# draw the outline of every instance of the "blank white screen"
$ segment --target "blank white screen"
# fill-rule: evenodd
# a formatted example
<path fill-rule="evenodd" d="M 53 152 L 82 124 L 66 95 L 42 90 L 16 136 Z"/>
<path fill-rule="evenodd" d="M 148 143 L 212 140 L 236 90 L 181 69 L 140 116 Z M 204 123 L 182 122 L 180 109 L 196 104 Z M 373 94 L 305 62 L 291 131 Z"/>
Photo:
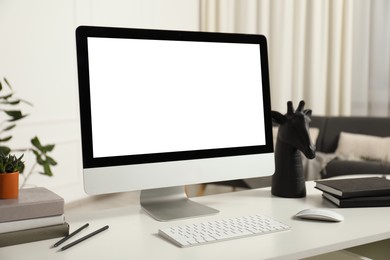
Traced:
<path fill-rule="evenodd" d="M 260 55 L 259 45 L 254 44 L 218 43 L 98 38 L 90 37 L 88 41 L 91 105 L 93 157 L 101 157 L 222 148 L 265 145 Z"/>

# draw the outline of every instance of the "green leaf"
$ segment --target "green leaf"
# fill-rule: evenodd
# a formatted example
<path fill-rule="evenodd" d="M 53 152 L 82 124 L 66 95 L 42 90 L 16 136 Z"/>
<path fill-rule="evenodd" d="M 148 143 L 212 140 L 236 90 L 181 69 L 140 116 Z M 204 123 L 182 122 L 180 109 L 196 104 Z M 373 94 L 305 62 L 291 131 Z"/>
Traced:
<path fill-rule="evenodd" d="M 0 146 L 0 154 L 8 155 L 10 152 L 12 150 L 8 147 L 4 146 Z"/>
<path fill-rule="evenodd" d="M 32 148 L 32 152 L 33 152 L 35 156 L 40 156 L 39 152 L 33 149 Z"/>
<path fill-rule="evenodd" d="M 22 117 L 18 118 L 9 119 L 8 122 L 14 122 L 23 118 L 29 115 L 23 115 Z"/>
<path fill-rule="evenodd" d="M 6 142 L 10 140 L 11 138 L 12 140 L 12 136 L 7 136 L 9 137 L 2 138 L 1 137 L 0 142 Z"/>
<path fill-rule="evenodd" d="M 4 112 L 8 115 L 15 118 L 20 117 L 22 117 L 23 116 L 21 111 L 19 110 L 5 110 Z"/>
<path fill-rule="evenodd" d="M 46 156 L 46 161 L 49 165 L 53 165 L 53 166 L 57 165 L 57 163 L 52 157 L 48 156 Z"/>
<path fill-rule="evenodd" d="M 28 115 L 23 115 L 21 111 L 19 110 L 4 110 L 4 112 L 9 116 L 13 118 L 8 120 L 10 122 L 11 122 L 19 120 L 27 116 Z"/>
<path fill-rule="evenodd" d="M 13 100 L 15 101 L 7 101 L 6 104 L 11 105 L 17 105 L 22 101 L 18 100 Z"/>
<path fill-rule="evenodd" d="M 0 81 L 0 91 L 1 91 L 3 87 L 2 88 L 2 83 Z"/>
<path fill-rule="evenodd" d="M 36 156 L 36 160 L 39 165 L 43 165 L 45 162 L 42 157 L 40 153 L 38 153 L 40 152 L 36 150 L 32 150 L 35 156 Z"/>
<path fill-rule="evenodd" d="M 10 101 L 6 100 L 4 101 L 0 101 L 0 104 L 3 105 L 14 105 L 12 106 L 17 105 L 21 102 L 16 100 L 14 101 Z"/>
<path fill-rule="evenodd" d="M 54 149 L 55 145 L 53 144 L 51 144 L 43 146 L 37 136 L 35 136 L 32 140 L 31 138 L 31 142 L 33 145 L 35 147 L 41 152 L 45 154 L 52 151 Z"/>
<path fill-rule="evenodd" d="M 51 176 L 49 177 L 53 176 L 53 174 L 51 170 L 50 165 L 47 163 L 46 162 L 43 166 L 44 172 L 42 173 L 41 171 L 41 174 L 48 176 Z"/>
<path fill-rule="evenodd" d="M 51 144 L 50 145 L 46 145 L 42 147 L 42 152 L 46 153 L 49 152 L 50 152 L 54 149 L 55 145 Z"/>
<path fill-rule="evenodd" d="M 9 126 L 2 130 L 3 131 L 8 131 L 12 129 L 17 125 L 15 124 L 13 124 Z"/>
<path fill-rule="evenodd" d="M 31 139 L 31 142 L 33 145 L 34 146 L 39 150 L 41 151 L 43 147 L 42 146 L 37 136 L 35 136 L 35 137 Z"/>
<path fill-rule="evenodd" d="M 13 96 L 13 93 L 3 96 L 0 96 L 0 99 L 2 99 L 6 100 Z"/>

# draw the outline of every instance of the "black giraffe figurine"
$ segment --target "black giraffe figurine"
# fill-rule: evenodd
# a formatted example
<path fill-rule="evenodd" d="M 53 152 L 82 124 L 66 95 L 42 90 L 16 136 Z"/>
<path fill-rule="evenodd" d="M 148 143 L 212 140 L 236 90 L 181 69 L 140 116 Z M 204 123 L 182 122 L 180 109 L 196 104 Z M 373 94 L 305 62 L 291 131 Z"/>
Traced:
<path fill-rule="evenodd" d="M 272 111 L 272 117 L 273 121 L 279 124 L 279 128 L 277 138 L 275 150 L 275 172 L 272 178 L 272 186 L 271 191 L 273 195 L 281 197 L 296 198 L 305 197 L 306 195 L 305 177 L 303 171 L 301 152 L 309 159 L 315 158 L 315 147 L 312 142 L 309 133 L 309 124 L 311 120 L 311 110 L 308 109 L 304 110 L 305 102 L 301 100 L 295 112 L 291 100 L 287 104 L 287 114 L 283 115 L 277 111 Z"/>

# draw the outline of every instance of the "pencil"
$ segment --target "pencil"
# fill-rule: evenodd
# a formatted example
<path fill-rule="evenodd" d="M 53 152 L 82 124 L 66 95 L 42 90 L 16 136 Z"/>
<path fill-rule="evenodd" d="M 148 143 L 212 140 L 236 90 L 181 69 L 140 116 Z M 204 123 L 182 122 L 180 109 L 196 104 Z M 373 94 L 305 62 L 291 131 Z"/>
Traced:
<path fill-rule="evenodd" d="M 103 231 L 109 228 L 109 226 L 107 225 L 103 227 L 83 237 L 65 246 L 60 249 L 62 251 L 63 251 L 83 241 Z"/>
<path fill-rule="evenodd" d="M 88 222 L 87 224 L 84 225 L 70 234 L 54 244 L 53 247 L 57 247 L 58 246 L 81 231 L 82 230 L 89 226 Z"/>

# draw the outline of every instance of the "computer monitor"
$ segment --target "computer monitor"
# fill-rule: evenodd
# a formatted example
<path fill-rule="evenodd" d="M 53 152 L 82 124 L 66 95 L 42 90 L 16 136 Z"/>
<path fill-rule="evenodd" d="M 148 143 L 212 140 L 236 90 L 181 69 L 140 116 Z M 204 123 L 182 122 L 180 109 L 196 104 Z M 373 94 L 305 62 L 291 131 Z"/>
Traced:
<path fill-rule="evenodd" d="M 87 193 L 96 194 L 141 190 L 140 203 L 143 209 L 158 220 L 164 220 L 216 213 L 216 210 L 189 200 L 184 193 L 184 185 L 273 175 L 274 169 L 268 63 L 266 37 L 258 35 L 118 28 L 79 26 L 76 31 L 82 149 L 84 186 Z"/>

